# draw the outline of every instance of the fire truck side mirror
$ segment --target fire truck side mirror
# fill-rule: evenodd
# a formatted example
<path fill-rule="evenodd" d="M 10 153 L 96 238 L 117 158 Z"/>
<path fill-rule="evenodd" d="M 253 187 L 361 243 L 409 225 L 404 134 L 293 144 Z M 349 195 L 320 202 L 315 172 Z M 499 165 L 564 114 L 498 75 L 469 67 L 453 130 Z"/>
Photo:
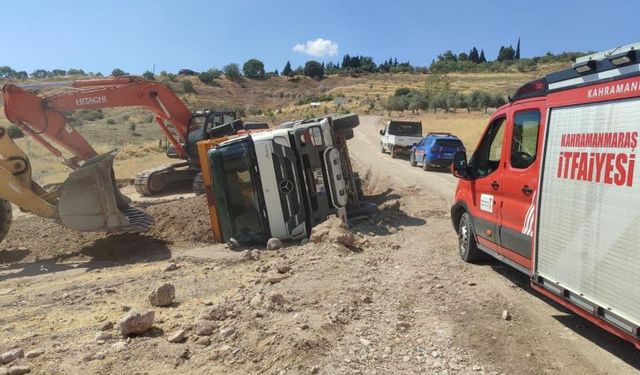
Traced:
<path fill-rule="evenodd" d="M 470 176 L 466 153 L 463 151 L 459 151 L 454 154 L 454 160 L 452 166 L 452 172 L 455 177 L 464 179 L 468 179 Z"/>

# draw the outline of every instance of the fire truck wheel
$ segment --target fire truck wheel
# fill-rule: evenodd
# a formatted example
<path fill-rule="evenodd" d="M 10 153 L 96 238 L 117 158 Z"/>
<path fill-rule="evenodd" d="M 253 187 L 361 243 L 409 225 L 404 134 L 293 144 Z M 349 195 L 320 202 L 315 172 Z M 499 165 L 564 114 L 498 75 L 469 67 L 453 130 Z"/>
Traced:
<path fill-rule="evenodd" d="M 459 253 L 462 259 L 466 262 L 473 263 L 483 259 L 483 253 L 477 247 L 471 219 L 467 212 L 465 212 L 461 215 L 458 227 L 459 249 Z"/>

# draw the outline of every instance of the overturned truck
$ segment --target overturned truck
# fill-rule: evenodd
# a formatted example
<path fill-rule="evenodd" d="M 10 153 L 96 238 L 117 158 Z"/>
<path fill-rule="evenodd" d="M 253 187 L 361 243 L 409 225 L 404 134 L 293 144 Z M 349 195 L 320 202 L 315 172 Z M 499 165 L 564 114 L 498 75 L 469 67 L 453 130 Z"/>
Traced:
<path fill-rule="evenodd" d="M 262 244 L 272 237 L 283 239 L 300 239 L 308 237 L 312 227 L 334 214 L 346 221 L 347 208 L 358 206 L 358 198 L 346 141 L 353 137 L 353 128 L 360 124 L 357 114 L 284 123 L 273 130 L 241 136 L 219 144 L 204 141 L 199 144 L 199 152 L 213 233 L 217 241 L 243 245 Z"/>

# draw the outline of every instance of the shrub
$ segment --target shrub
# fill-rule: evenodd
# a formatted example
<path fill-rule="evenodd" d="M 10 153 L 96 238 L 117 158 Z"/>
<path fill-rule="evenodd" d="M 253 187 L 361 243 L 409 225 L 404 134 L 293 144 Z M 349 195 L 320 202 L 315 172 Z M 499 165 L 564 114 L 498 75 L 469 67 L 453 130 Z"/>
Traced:
<path fill-rule="evenodd" d="M 307 61 L 304 68 L 304 75 L 309 77 L 316 78 L 321 78 L 323 77 L 325 73 L 324 68 L 319 62 L 312 60 L 311 61 Z"/>
<path fill-rule="evenodd" d="M 121 69 L 117 68 L 116 68 L 112 70 L 111 75 L 114 77 L 116 77 L 128 75 L 128 73 L 127 73 Z"/>
<path fill-rule="evenodd" d="M 107 124 L 110 125 L 115 125 L 116 123 L 115 119 L 110 118 L 107 120 Z"/>
<path fill-rule="evenodd" d="M 238 64 L 234 63 L 230 63 L 223 67 L 223 72 L 227 79 L 234 81 L 238 81 L 241 79 L 242 75 L 239 68 Z"/>
<path fill-rule="evenodd" d="M 131 132 L 135 132 L 137 127 L 135 123 L 133 122 L 132 121 L 129 125 L 129 129 Z"/>
<path fill-rule="evenodd" d="M 199 73 L 198 76 L 199 80 L 203 83 L 208 84 L 212 84 L 214 80 L 219 78 L 222 74 L 222 71 L 221 71 L 217 69 L 213 68 L 203 72 Z"/>
<path fill-rule="evenodd" d="M 147 71 L 144 72 L 142 76 L 146 79 L 149 80 L 155 80 L 155 76 L 152 72 L 147 70 Z"/>
<path fill-rule="evenodd" d="M 190 80 L 186 79 L 182 81 L 182 88 L 185 93 L 192 93 L 196 94 L 196 92 L 192 82 Z"/>

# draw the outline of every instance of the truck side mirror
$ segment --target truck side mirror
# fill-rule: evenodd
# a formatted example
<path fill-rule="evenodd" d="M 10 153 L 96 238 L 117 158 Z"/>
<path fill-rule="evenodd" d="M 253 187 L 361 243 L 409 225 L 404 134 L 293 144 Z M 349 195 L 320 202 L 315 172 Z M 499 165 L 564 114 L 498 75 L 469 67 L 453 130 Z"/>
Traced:
<path fill-rule="evenodd" d="M 379 131 L 380 135 L 384 135 L 384 130 L 381 130 Z"/>
<path fill-rule="evenodd" d="M 467 162 L 467 157 L 465 151 L 457 151 L 454 155 L 454 160 L 452 166 L 452 172 L 455 177 L 465 179 L 470 179 L 470 171 Z"/>

